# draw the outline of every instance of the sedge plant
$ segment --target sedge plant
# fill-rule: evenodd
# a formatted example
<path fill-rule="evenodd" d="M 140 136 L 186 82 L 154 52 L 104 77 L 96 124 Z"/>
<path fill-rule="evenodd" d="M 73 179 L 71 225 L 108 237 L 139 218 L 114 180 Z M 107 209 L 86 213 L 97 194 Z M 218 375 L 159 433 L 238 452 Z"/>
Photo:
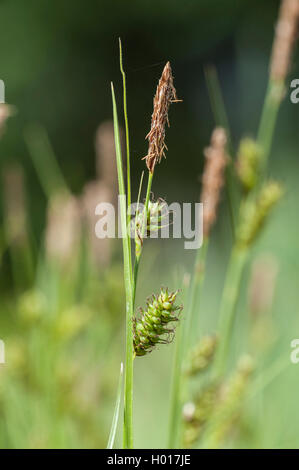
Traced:
<path fill-rule="evenodd" d="M 178 291 L 172 292 L 162 287 L 160 292 L 147 301 L 146 308 L 140 312 L 139 316 L 135 317 L 135 298 L 139 267 L 145 239 L 152 232 L 162 227 L 163 200 L 151 201 L 151 191 L 155 167 L 165 156 L 165 126 L 169 125 L 168 112 L 170 104 L 177 101 L 176 91 L 174 87 L 171 67 L 169 62 L 166 63 L 159 81 L 154 99 L 154 106 L 150 131 L 146 137 L 149 143 L 148 152 L 144 158 L 148 172 L 148 179 L 144 205 L 140 204 L 142 180 L 140 186 L 135 220 L 131 220 L 130 213 L 131 197 L 130 152 L 126 89 L 126 77 L 124 69 L 121 42 L 120 43 L 120 68 L 123 80 L 123 103 L 126 138 L 127 174 L 127 181 L 125 185 L 117 108 L 113 84 L 111 84 L 113 109 L 114 131 L 120 205 L 121 230 L 123 239 L 123 250 L 124 276 L 126 303 L 126 350 L 124 367 L 124 411 L 123 434 L 123 448 L 133 448 L 133 369 L 134 359 L 149 353 L 159 344 L 169 343 L 173 339 L 174 333 L 174 324 L 178 321 L 181 307 L 177 305 L 177 299 Z M 134 235 L 134 253 L 132 248 L 131 237 L 132 231 Z M 114 416 L 113 428 L 116 420 Z"/>

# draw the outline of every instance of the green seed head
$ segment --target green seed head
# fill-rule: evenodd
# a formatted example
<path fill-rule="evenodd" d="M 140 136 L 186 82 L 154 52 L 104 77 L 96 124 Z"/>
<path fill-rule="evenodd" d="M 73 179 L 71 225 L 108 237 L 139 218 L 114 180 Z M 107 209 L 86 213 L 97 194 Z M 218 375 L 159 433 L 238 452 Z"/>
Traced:
<path fill-rule="evenodd" d="M 134 319 L 133 326 L 133 342 L 135 354 L 137 356 L 143 356 L 147 353 L 151 352 L 157 344 L 166 344 L 172 341 L 174 334 L 174 328 L 169 328 L 168 323 L 178 321 L 178 316 L 182 308 L 182 307 L 176 305 L 175 303 L 178 291 L 170 293 L 167 289 L 161 289 L 160 294 L 157 296 L 153 295 L 153 297 L 147 301 L 147 305 L 145 310 L 141 309 L 141 315 L 140 319 Z"/>

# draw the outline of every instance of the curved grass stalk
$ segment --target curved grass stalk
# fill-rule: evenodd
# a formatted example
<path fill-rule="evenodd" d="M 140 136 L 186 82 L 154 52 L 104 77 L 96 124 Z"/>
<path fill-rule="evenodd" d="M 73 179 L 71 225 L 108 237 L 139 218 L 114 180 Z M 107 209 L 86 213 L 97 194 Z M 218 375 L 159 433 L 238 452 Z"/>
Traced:
<path fill-rule="evenodd" d="M 114 445 L 115 437 L 118 423 L 120 408 L 122 390 L 123 382 L 123 363 L 121 363 L 119 380 L 118 385 L 116 399 L 115 408 L 113 417 L 109 436 L 107 445 L 107 449 L 112 449 Z"/>

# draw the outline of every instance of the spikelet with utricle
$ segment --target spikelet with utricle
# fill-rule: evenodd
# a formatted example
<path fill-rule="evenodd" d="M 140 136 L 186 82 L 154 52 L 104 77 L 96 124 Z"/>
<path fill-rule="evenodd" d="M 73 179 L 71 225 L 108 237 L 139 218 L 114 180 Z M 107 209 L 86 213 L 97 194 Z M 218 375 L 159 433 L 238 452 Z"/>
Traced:
<path fill-rule="evenodd" d="M 280 199 L 282 198 L 283 192 L 282 186 L 278 183 L 274 181 L 267 181 L 259 191 L 256 197 L 253 198 L 249 197 L 245 199 L 240 208 L 240 223 L 237 232 L 237 243 L 240 248 L 244 248 L 250 246 L 255 239 L 259 234 L 265 222 L 269 216 L 274 206 L 276 206 Z"/>
<path fill-rule="evenodd" d="M 217 347 L 218 339 L 216 335 L 206 335 L 200 340 L 196 346 L 192 349 L 190 354 L 189 365 L 186 371 L 187 375 L 193 376 L 207 369 L 211 364 Z"/>
<path fill-rule="evenodd" d="M 148 209 L 148 213 L 145 228 L 144 206 L 137 208 L 135 219 L 132 223 L 135 230 L 135 252 L 137 257 L 140 253 L 142 248 L 143 242 L 143 237 L 153 235 L 153 233 L 158 232 L 162 228 L 169 225 L 169 212 L 167 203 L 161 198 L 156 201 L 149 201 Z"/>
<path fill-rule="evenodd" d="M 153 174 L 156 163 L 160 163 L 162 158 L 165 157 L 165 151 L 167 147 L 165 143 L 165 128 L 167 123 L 169 127 L 168 109 L 171 103 L 181 101 L 177 99 L 176 91 L 174 87 L 173 80 L 172 70 L 169 62 L 167 62 L 163 70 L 162 75 L 159 81 L 153 103 L 153 112 L 151 122 L 151 131 L 146 135 L 146 139 L 148 139 L 149 145 L 147 154 L 144 158 L 148 169 Z"/>
<path fill-rule="evenodd" d="M 208 238 L 212 226 L 216 220 L 218 204 L 219 204 L 221 190 L 224 184 L 224 176 L 225 168 L 228 162 L 228 158 L 226 150 L 227 139 L 225 129 L 218 127 L 213 132 L 211 139 L 211 143 L 209 147 L 205 149 L 204 154 L 206 159 L 202 181 L 201 201 L 203 204 L 203 227 L 204 237 Z"/>
<path fill-rule="evenodd" d="M 178 291 L 171 292 L 167 289 L 162 288 L 158 295 L 153 295 L 147 302 L 145 310 L 141 309 L 140 310 L 141 315 L 139 319 L 135 318 L 133 322 L 133 343 L 135 356 L 143 356 L 148 353 L 149 353 L 159 344 L 167 344 L 171 342 L 174 336 L 175 328 L 169 324 L 178 321 L 182 306 L 178 306 L 176 302 Z"/>

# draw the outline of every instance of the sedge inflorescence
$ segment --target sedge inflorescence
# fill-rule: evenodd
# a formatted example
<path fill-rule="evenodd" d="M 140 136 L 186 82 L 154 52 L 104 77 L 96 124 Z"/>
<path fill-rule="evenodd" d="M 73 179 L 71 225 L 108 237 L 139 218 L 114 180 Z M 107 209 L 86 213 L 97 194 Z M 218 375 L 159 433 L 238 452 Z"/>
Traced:
<path fill-rule="evenodd" d="M 149 141 L 148 154 L 144 157 L 148 169 L 152 174 L 157 161 L 159 164 L 161 160 L 165 155 L 165 151 L 167 147 L 165 143 L 165 127 L 167 123 L 169 127 L 168 109 L 171 103 L 181 101 L 177 99 L 176 91 L 173 82 L 172 70 L 169 62 L 167 62 L 163 70 L 162 76 L 159 81 L 154 99 L 154 105 L 151 123 L 151 129 L 145 138 Z"/>
<path fill-rule="evenodd" d="M 153 350 L 157 344 L 167 344 L 171 342 L 174 336 L 174 327 L 170 327 L 170 322 L 177 322 L 179 319 L 179 314 L 182 309 L 181 306 L 176 305 L 176 302 L 178 291 L 170 292 L 166 289 L 162 288 L 159 295 L 153 295 L 147 302 L 146 309 L 140 309 L 141 316 L 140 319 L 134 319 L 133 326 L 133 342 L 135 354 L 137 356 L 143 356 Z"/>

